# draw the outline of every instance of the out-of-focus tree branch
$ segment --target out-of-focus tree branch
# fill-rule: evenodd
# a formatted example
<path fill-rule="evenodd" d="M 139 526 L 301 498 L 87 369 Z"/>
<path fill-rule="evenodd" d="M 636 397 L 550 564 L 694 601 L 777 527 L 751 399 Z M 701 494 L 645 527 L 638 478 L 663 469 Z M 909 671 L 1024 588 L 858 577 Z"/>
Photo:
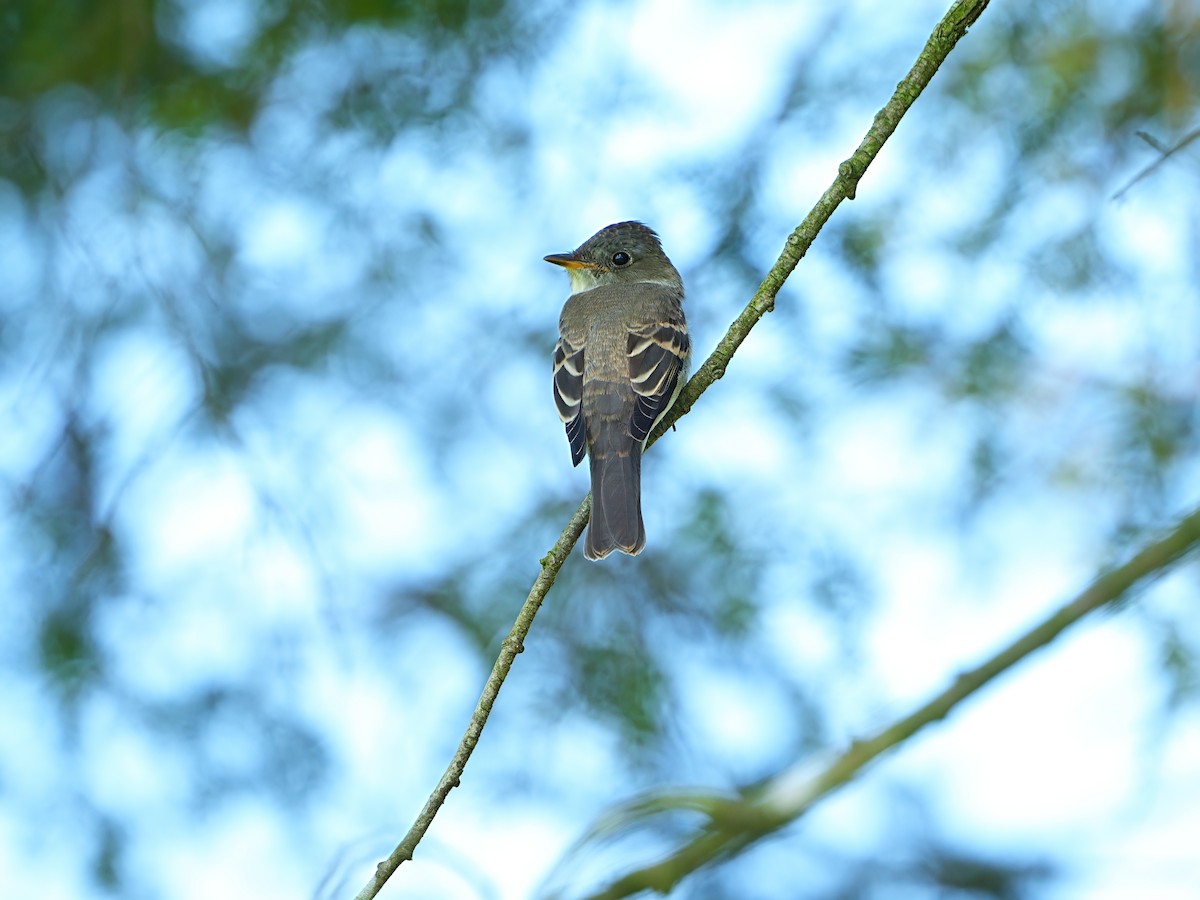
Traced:
<path fill-rule="evenodd" d="M 1138 135 L 1152 147 L 1160 153 L 1160 157 L 1144 168 L 1123 187 L 1111 196 L 1114 201 L 1120 199 L 1139 182 L 1148 177 L 1169 159 L 1174 154 L 1182 150 L 1200 138 L 1200 129 L 1195 129 L 1182 137 L 1173 146 L 1167 147 L 1144 131 L 1139 131 Z"/>
<path fill-rule="evenodd" d="M 859 180 L 960 39 L 988 5 L 989 0 L 957 0 L 938 24 L 908 74 L 900 81 L 891 99 L 878 113 L 853 155 L 840 164 L 838 174 L 800 225 L 788 236 L 784 249 L 741 314 L 735 319 L 722 340 L 693 376 L 649 440 L 651 444 L 688 412 L 703 392 L 724 374 L 729 362 L 752 328 L 773 308 L 779 290 L 843 200 L 854 198 Z M 542 569 L 502 647 L 471 718 L 469 725 L 450 763 L 407 834 L 387 858 L 381 862 L 355 900 L 371 900 L 400 865 L 410 859 L 450 791 L 457 786 L 486 722 L 500 689 L 544 599 L 590 516 L 590 496 L 576 510 L 551 550 L 541 561 Z"/>
<path fill-rule="evenodd" d="M 677 792 L 637 798 L 626 806 L 625 821 L 631 825 L 657 813 L 685 811 L 700 812 L 709 820 L 664 860 L 624 875 L 605 888 L 589 896 L 587 900 L 612 900 L 650 889 L 666 895 L 683 877 L 714 861 L 732 856 L 764 837 L 794 822 L 822 799 L 853 779 L 861 770 L 885 752 L 903 743 L 928 725 L 946 717 L 960 703 L 1089 614 L 1113 603 L 1138 586 L 1165 573 L 1200 546 L 1200 507 L 1178 522 L 1168 535 L 1148 545 L 1121 566 L 1097 577 L 1086 589 L 978 667 L 959 675 L 946 690 L 868 739 L 857 741 L 831 762 L 816 769 L 810 760 L 802 761 L 741 796 Z"/>

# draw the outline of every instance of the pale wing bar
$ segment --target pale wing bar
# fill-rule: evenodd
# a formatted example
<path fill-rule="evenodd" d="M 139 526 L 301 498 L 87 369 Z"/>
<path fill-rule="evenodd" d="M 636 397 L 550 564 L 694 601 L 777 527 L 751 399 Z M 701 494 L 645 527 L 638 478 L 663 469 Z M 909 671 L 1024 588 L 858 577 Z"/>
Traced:
<path fill-rule="evenodd" d="M 630 434 L 636 441 L 644 441 L 675 397 L 680 375 L 690 347 L 690 342 L 684 321 L 669 321 L 650 324 L 630 331 L 627 346 L 631 382 L 637 398 L 630 424 Z"/>
<path fill-rule="evenodd" d="M 561 336 L 554 350 L 553 378 L 555 399 L 558 413 L 564 424 L 571 451 L 573 465 L 578 465 L 585 456 L 586 450 L 581 406 L 584 364 L 584 348 L 574 348 Z"/>

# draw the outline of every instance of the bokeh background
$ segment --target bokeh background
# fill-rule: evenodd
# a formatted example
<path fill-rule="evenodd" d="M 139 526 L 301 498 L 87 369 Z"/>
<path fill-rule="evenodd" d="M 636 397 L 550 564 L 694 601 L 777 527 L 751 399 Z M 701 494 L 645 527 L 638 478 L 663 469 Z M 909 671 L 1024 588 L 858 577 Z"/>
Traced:
<path fill-rule="evenodd" d="M 257 0 L 8 0 L 0 11 L 0 542 L 0 896 L 48 898 L 350 897 L 404 832 L 445 765 L 543 555 L 586 490 L 550 400 L 549 357 L 567 280 L 540 257 L 572 248 L 607 222 L 636 217 L 655 226 L 688 285 L 687 310 L 697 353 L 706 356 L 921 49 L 946 2 L 424 2 Z M 462 784 L 383 897 L 524 898 L 552 889 L 571 897 L 663 852 L 689 821 L 674 817 L 576 848 L 608 811 L 641 792 L 689 786 L 729 790 L 831 752 L 903 713 L 995 650 L 1200 501 L 1200 141 L 1162 158 L 1200 125 L 1200 9 L 1186 0 L 994 0 L 824 232 L 719 383 L 646 459 L 644 555 L 565 565 L 503 692 Z M 678 897 L 1193 897 L 1200 873 L 1197 569 L 1193 564 L 1060 639 L 777 837 L 684 882 Z"/>

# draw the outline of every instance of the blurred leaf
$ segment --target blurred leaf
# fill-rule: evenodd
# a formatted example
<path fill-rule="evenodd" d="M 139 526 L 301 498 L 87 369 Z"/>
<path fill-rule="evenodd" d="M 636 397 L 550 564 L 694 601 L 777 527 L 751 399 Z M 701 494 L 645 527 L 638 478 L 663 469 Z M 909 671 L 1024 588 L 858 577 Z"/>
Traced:
<path fill-rule="evenodd" d="M 966 346 L 961 359 L 950 376 L 949 389 L 952 396 L 974 397 L 985 401 L 998 402 L 1019 388 L 1031 359 L 1031 353 L 1008 323 L 1000 323 L 991 334 Z"/>
<path fill-rule="evenodd" d="M 203 809 L 232 795 L 266 791 L 275 802 L 292 808 L 304 802 L 325 780 L 330 762 L 323 741 L 288 711 L 278 712 L 257 696 L 252 687 L 221 687 L 201 690 L 181 699 L 146 704 L 141 712 L 150 727 L 178 742 L 179 748 L 190 755 L 194 769 L 193 803 Z"/>
<path fill-rule="evenodd" d="M 1162 624 L 1162 633 L 1160 639 L 1160 657 L 1163 670 L 1167 674 L 1169 683 L 1168 706 L 1173 709 L 1194 701 L 1200 696 L 1200 669 L 1197 665 L 1196 649 L 1185 640 L 1178 625 L 1168 620 Z"/>
<path fill-rule="evenodd" d="M 838 239 L 837 248 L 845 262 L 872 288 L 879 290 L 879 270 L 886 246 L 887 238 L 890 232 L 888 225 L 888 215 L 886 211 L 879 213 L 871 219 L 861 219 L 853 220 L 833 232 Z"/>
<path fill-rule="evenodd" d="M 944 847 L 934 847 L 923 865 L 932 884 L 946 890 L 1002 900 L 1018 900 L 1030 896 L 1030 891 L 1035 885 L 1054 880 L 1055 868 L 1044 862 L 999 861 L 953 851 Z"/>
<path fill-rule="evenodd" d="M 882 323 L 867 330 L 847 350 L 843 363 L 847 377 L 867 383 L 881 382 L 912 370 L 924 370 L 932 363 L 935 345 L 941 340 L 935 329 Z"/>
<path fill-rule="evenodd" d="M 77 700 L 84 689 L 94 682 L 101 670 L 100 656 L 91 636 L 92 625 L 86 611 L 78 608 L 64 607 L 50 612 L 43 621 L 40 630 L 40 667 L 49 677 L 64 701 L 71 702 Z"/>
<path fill-rule="evenodd" d="M 1195 398 L 1175 396 L 1158 391 L 1149 384 L 1140 384 L 1126 391 L 1121 403 L 1122 423 L 1120 434 L 1123 467 L 1136 474 L 1144 484 L 1154 490 L 1160 490 L 1164 484 L 1163 473 L 1179 456 L 1193 454 L 1197 448 L 1197 429 L 1200 407 Z"/>
<path fill-rule="evenodd" d="M 204 404 L 212 421 L 223 422 L 241 405 L 268 368 L 282 366 L 303 370 L 318 368 L 328 362 L 340 349 L 348 334 L 346 320 L 336 319 L 330 321 L 301 326 L 276 340 L 266 340 L 250 336 L 236 326 L 225 332 L 219 348 L 221 359 L 205 367 L 205 387 Z"/>
<path fill-rule="evenodd" d="M 126 847 L 126 831 L 113 820 L 107 817 L 102 817 L 98 825 L 99 838 L 93 866 L 96 883 L 108 892 L 118 892 L 122 885 L 122 874 L 123 858 Z"/>
<path fill-rule="evenodd" d="M 1050 242 L 1033 253 L 1030 260 L 1031 270 L 1050 290 L 1066 294 L 1079 293 L 1095 285 L 1117 278 L 1119 271 L 1105 250 L 1101 248 L 1095 229 L 1089 226 Z"/>
<path fill-rule="evenodd" d="M 665 698 L 663 678 L 652 657 L 645 649 L 619 636 L 617 640 L 605 646 L 578 646 L 579 685 L 585 689 L 589 703 L 596 712 L 620 726 L 624 739 L 636 746 L 643 746 L 660 737 L 664 722 L 662 707 Z"/>

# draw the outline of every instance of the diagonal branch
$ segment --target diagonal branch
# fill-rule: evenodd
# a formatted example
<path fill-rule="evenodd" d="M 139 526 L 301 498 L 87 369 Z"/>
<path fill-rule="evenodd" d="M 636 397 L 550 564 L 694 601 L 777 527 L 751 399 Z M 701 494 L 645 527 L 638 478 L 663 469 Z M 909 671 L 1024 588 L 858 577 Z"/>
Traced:
<path fill-rule="evenodd" d="M 865 740 L 856 741 L 838 757 L 815 773 L 806 760 L 756 788 L 751 798 L 676 793 L 634 800 L 627 808 L 637 813 L 684 809 L 704 812 L 710 821 L 664 860 L 622 876 L 600 891 L 589 896 L 588 900 L 613 900 L 650 889 L 665 895 L 685 876 L 717 860 L 727 858 L 797 820 L 822 799 L 852 780 L 862 769 L 886 751 L 906 741 L 925 726 L 943 719 L 959 704 L 1033 652 L 1045 646 L 1082 618 L 1120 599 L 1132 589 L 1162 575 L 1200 546 L 1200 508 L 1181 519 L 1167 536 L 1147 546 L 1121 566 L 1097 577 L 1086 589 L 978 667 L 960 674 L 948 688 L 908 715 Z"/>
<path fill-rule="evenodd" d="M 889 102 L 876 114 L 871 126 L 851 157 L 840 164 L 837 176 L 800 225 L 788 237 L 783 251 L 741 314 L 736 318 L 710 357 L 700 366 L 648 441 L 652 443 L 692 408 L 699 397 L 722 376 L 738 347 L 761 318 L 773 309 L 777 293 L 843 199 L 853 199 L 859 180 L 952 49 L 984 10 L 990 0 L 957 0 L 934 30 L 911 70 L 899 84 Z M 501 687 L 543 601 L 586 524 L 592 507 L 589 495 L 572 515 L 556 543 L 541 561 L 542 568 L 499 653 L 465 733 L 448 766 L 408 833 L 387 858 L 378 864 L 369 882 L 356 896 L 355 900 L 373 899 L 400 864 L 410 859 L 450 791 L 457 786 Z"/>
<path fill-rule="evenodd" d="M 1162 165 L 1175 153 L 1185 148 L 1195 141 L 1200 138 L 1200 129 L 1195 129 L 1187 134 L 1171 147 L 1167 147 L 1146 132 L 1140 130 L 1137 134 L 1161 154 L 1159 158 L 1147 166 L 1123 187 L 1111 196 L 1113 201 L 1120 199 L 1139 182 L 1148 177 Z"/>
<path fill-rule="evenodd" d="M 899 83 L 891 99 L 875 116 L 871 126 L 851 157 L 840 164 L 837 176 L 802 222 L 786 239 L 785 247 L 745 308 L 733 322 L 715 350 L 696 372 L 651 437 L 651 443 L 684 415 L 711 384 L 722 377 L 736 350 L 761 318 L 773 309 L 778 292 L 842 201 L 854 198 L 859 181 L 907 112 L 960 39 L 988 5 L 989 0 L 957 0 L 937 25 L 910 71 Z"/>

